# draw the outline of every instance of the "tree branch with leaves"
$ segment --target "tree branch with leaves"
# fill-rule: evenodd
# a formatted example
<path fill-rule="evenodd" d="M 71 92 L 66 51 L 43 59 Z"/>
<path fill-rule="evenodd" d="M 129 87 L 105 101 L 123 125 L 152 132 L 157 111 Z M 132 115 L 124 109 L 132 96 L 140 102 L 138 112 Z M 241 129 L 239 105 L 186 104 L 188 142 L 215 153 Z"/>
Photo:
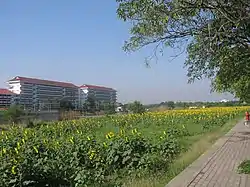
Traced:
<path fill-rule="evenodd" d="M 130 40 L 126 41 L 123 49 L 127 52 L 133 52 L 149 45 L 154 45 L 153 56 L 149 56 L 146 61 L 148 64 L 148 59 L 152 59 L 153 57 L 157 57 L 157 52 L 162 52 L 166 47 L 179 48 L 186 48 L 188 55 L 185 65 L 188 70 L 189 83 L 206 77 L 212 79 L 212 86 L 213 90 L 222 92 L 228 91 L 245 100 L 249 97 L 247 93 L 250 74 L 248 70 L 249 65 L 250 45 L 250 6 L 248 0 L 153 0 L 117 0 L 118 6 L 117 11 L 118 17 L 124 21 L 131 23 L 130 35 L 131 34 Z M 229 69 L 234 68 L 234 73 Z"/>

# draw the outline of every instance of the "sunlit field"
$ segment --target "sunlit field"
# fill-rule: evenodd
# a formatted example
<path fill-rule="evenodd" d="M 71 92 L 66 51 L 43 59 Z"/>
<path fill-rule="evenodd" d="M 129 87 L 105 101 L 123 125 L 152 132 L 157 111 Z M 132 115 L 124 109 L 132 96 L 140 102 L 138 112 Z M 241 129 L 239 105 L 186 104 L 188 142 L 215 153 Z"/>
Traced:
<path fill-rule="evenodd" d="M 66 121 L 41 124 L 34 128 L 17 127 L 12 127 L 7 131 L 1 131 L 0 138 L 0 186 L 14 187 L 21 186 L 120 186 L 130 178 L 142 178 L 146 176 L 152 176 L 168 172 L 173 162 L 177 160 L 180 155 L 188 151 L 196 141 L 204 135 L 209 133 L 218 131 L 229 121 L 244 115 L 244 112 L 250 107 L 226 107 L 224 108 L 215 108 L 188 110 L 175 110 L 163 112 L 139 114 L 133 114 L 109 117 L 111 116 L 96 118 L 86 118 L 79 120 Z"/>

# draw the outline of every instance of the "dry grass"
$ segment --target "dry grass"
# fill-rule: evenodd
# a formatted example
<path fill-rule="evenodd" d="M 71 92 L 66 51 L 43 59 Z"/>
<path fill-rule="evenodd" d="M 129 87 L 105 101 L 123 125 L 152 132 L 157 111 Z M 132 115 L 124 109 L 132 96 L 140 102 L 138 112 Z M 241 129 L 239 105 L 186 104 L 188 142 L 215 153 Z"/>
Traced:
<path fill-rule="evenodd" d="M 226 124 L 221 128 L 216 130 L 217 131 L 207 133 L 202 135 L 191 137 L 190 142 L 192 144 L 189 150 L 181 154 L 170 166 L 169 170 L 164 173 L 160 173 L 157 175 L 153 177 L 144 178 L 140 179 L 129 179 L 124 185 L 124 187 L 162 187 L 164 186 L 172 179 L 182 171 L 208 149 L 214 144 L 216 140 L 222 136 L 232 128 L 235 124 L 241 120 L 241 118 L 236 118 L 238 119 L 232 120 Z"/>
<path fill-rule="evenodd" d="M 70 120 L 79 119 L 79 118 L 81 115 L 82 114 L 78 111 L 61 111 L 60 113 L 59 120 Z"/>

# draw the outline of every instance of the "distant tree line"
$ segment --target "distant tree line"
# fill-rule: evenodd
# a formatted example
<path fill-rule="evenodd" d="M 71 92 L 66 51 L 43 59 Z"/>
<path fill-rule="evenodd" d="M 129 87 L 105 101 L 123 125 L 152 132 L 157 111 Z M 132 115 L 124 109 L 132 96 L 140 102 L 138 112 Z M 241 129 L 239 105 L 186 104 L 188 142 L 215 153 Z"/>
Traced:
<path fill-rule="evenodd" d="M 139 101 L 135 101 L 130 103 L 124 104 L 119 104 L 122 108 L 122 113 L 130 113 L 143 114 L 148 110 L 153 111 L 163 107 L 163 110 L 168 109 L 170 110 L 175 109 L 183 109 L 191 107 L 199 107 L 197 108 L 204 107 L 223 107 L 236 106 L 234 107 L 240 106 L 247 105 L 247 103 L 243 103 L 239 101 L 217 102 L 181 102 L 167 101 L 156 104 L 144 105 Z M 74 104 L 69 101 L 62 101 L 60 104 L 60 111 L 70 111 L 77 110 L 84 114 L 97 114 L 97 112 L 103 112 L 103 114 L 116 114 L 116 103 L 109 103 L 96 100 L 94 97 L 88 97 L 85 103 L 82 104 L 82 106 L 75 107 Z M 3 121 L 11 123 L 18 123 L 23 116 L 27 116 L 30 114 L 20 106 L 16 105 L 11 105 L 9 109 L 0 113 L 0 121 Z"/>
<path fill-rule="evenodd" d="M 129 103 L 124 105 L 124 109 L 127 111 L 129 111 L 133 113 L 141 114 L 145 112 L 146 110 L 145 106 L 139 101 L 135 101 L 131 103 Z"/>
<path fill-rule="evenodd" d="M 84 103 L 81 104 L 83 105 L 74 106 L 74 104 L 72 102 L 68 101 L 62 101 L 60 104 L 60 109 L 66 111 L 74 110 L 78 110 L 85 114 L 87 113 L 94 114 L 97 112 L 101 112 L 101 111 L 105 114 L 113 114 L 115 113 L 116 103 L 112 103 L 96 100 L 95 97 L 89 96 Z"/>
<path fill-rule="evenodd" d="M 236 106 L 241 106 L 246 105 L 246 104 L 239 101 L 235 101 L 221 102 L 182 102 L 166 101 L 167 102 L 162 102 L 157 104 L 153 104 L 147 105 L 144 107 L 151 109 L 149 108 L 165 107 L 169 109 L 181 108 L 198 107 L 204 107 L 202 106 L 209 107 L 219 107 Z"/>

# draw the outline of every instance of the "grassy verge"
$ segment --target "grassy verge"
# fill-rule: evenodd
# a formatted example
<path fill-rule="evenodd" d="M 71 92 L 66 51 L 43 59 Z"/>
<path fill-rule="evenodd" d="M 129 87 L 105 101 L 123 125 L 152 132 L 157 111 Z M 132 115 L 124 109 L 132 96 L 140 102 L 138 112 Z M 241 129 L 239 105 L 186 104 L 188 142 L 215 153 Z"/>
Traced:
<path fill-rule="evenodd" d="M 240 173 L 243 174 L 241 173 L 246 174 L 250 174 L 250 160 L 246 160 L 244 161 L 239 165 L 238 169 L 239 173 Z"/>
<path fill-rule="evenodd" d="M 238 122 L 242 119 L 242 115 L 228 122 L 220 128 L 215 129 L 211 132 L 210 132 L 200 135 L 193 136 L 186 139 L 186 144 L 189 145 L 189 149 L 185 152 L 184 152 L 170 165 L 169 170 L 165 173 L 157 173 L 155 176 L 147 177 L 139 179 L 138 178 L 134 179 L 129 179 L 124 185 L 124 187 L 161 187 L 165 186 L 168 182 L 176 176 L 195 160 L 215 143 L 216 140 L 225 134 Z M 250 161 L 248 161 L 243 164 L 242 165 L 243 171 L 250 173 Z"/>

